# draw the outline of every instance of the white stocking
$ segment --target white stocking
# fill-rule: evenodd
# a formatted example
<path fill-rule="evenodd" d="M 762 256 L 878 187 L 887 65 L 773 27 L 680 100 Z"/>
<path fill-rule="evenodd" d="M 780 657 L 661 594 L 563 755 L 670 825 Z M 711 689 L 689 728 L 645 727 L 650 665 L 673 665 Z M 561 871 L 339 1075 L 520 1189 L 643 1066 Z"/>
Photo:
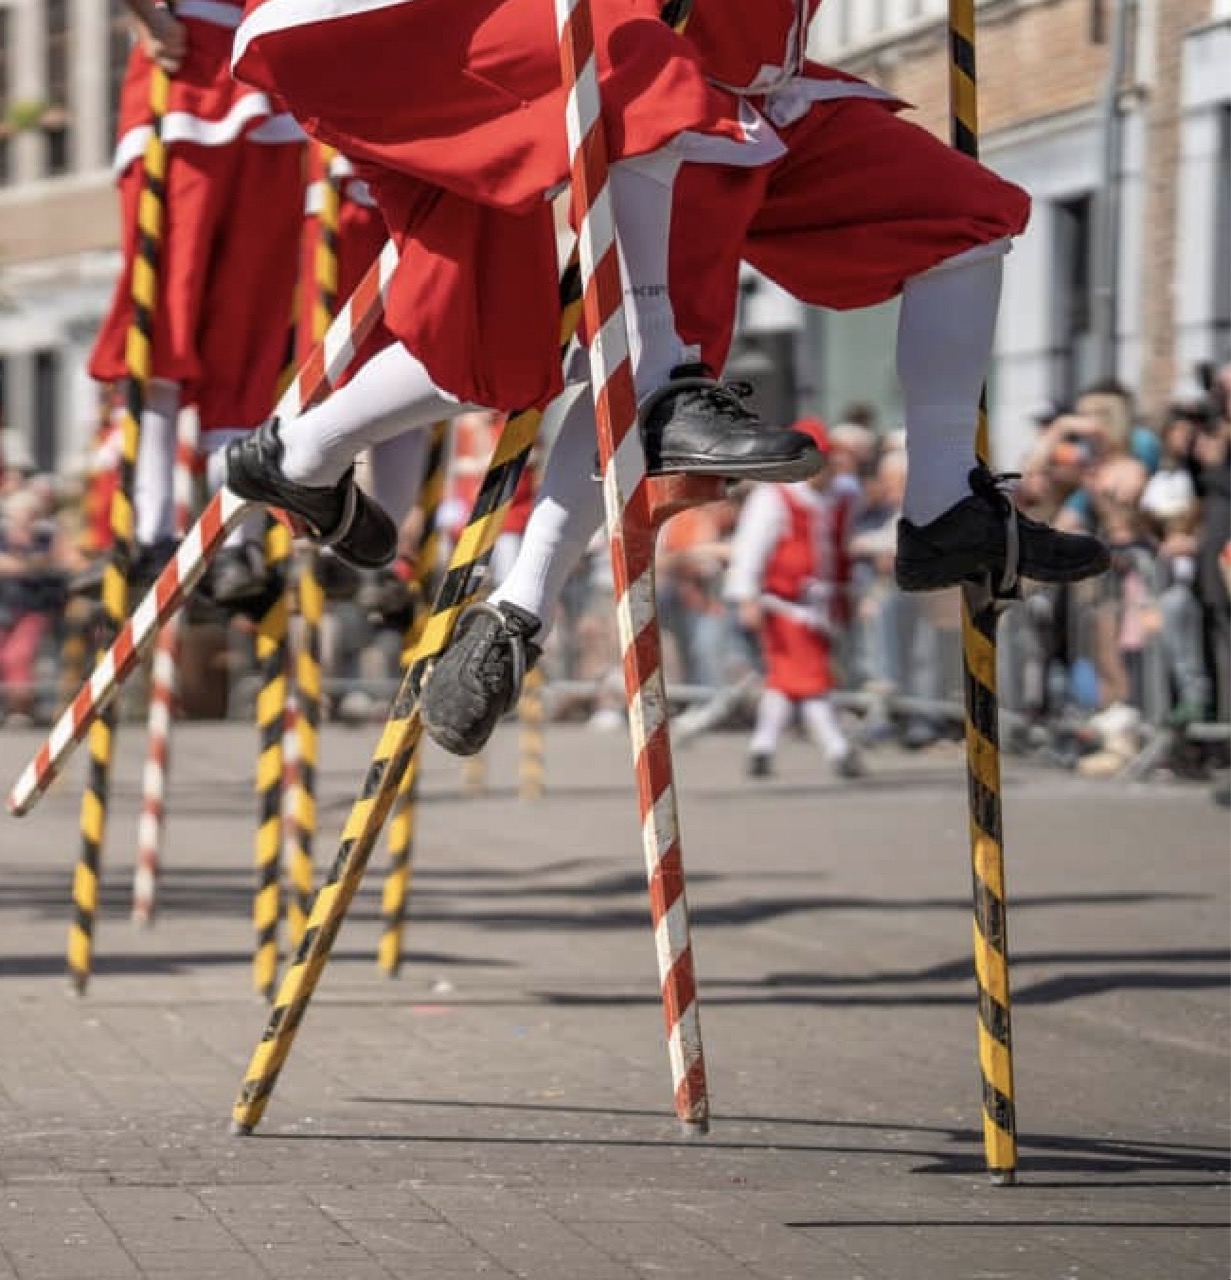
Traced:
<path fill-rule="evenodd" d="M 174 496 L 172 479 L 176 445 L 176 434 L 180 392 L 178 384 L 154 378 L 146 384 L 133 491 L 136 543 L 147 546 L 174 535 Z"/>
<path fill-rule="evenodd" d="M 766 687 L 759 697 L 755 727 L 749 745 L 749 754 L 772 756 L 776 750 L 781 735 L 791 721 L 792 703 L 785 693 Z"/>
<path fill-rule="evenodd" d="M 1010 242 L 1003 240 L 962 253 L 904 284 L 902 294 L 897 343 L 897 369 L 904 398 L 908 467 L 902 514 L 915 525 L 926 524 L 969 495 L 968 473 L 977 462 L 974 447 L 979 398 L 990 360 L 1000 294 L 1003 256 Z"/>
<path fill-rule="evenodd" d="M 285 447 L 283 470 L 286 478 L 296 483 L 317 487 L 335 485 L 363 449 L 378 445 L 409 430 L 425 427 L 470 409 L 433 384 L 424 366 L 401 344 L 394 344 L 376 355 L 357 372 L 353 379 L 321 404 L 285 426 L 281 434 Z"/>

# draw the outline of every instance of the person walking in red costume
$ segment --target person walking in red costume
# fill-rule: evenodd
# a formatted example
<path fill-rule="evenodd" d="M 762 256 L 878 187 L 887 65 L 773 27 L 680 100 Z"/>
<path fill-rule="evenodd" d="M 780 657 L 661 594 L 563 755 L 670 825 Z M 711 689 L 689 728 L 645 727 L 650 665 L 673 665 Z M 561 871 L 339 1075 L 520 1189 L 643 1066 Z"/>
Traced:
<path fill-rule="evenodd" d="M 303 206 L 303 132 L 292 117 L 274 110 L 267 95 L 234 81 L 229 64 L 232 37 L 242 15 L 242 0 L 180 0 L 173 10 L 159 0 L 126 0 L 138 33 L 122 88 L 115 162 L 121 203 L 123 266 L 89 361 L 90 376 L 105 383 L 126 378 L 125 344 L 133 313 L 132 275 L 139 248 L 137 209 L 145 179 L 143 153 L 151 130 L 150 81 L 156 64 L 171 74 L 168 108 L 161 125 L 167 160 L 152 351 L 152 376 L 147 385 L 134 487 L 137 552 L 136 578 L 155 572 L 174 550 L 172 479 L 177 414 L 184 405 L 196 404 L 207 454 L 262 423 L 274 404 L 277 379 L 285 366 Z M 213 590 L 220 602 L 236 602 L 258 595 L 264 587 L 263 566 L 240 532 L 214 565 Z"/>
<path fill-rule="evenodd" d="M 858 753 L 843 732 L 828 696 L 835 684 L 833 653 L 835 639 L 852 616 L 850 532 L 860 501 L 858 485 L 843 481 L 829 463 L 830 447 L 824 424 L 811 418 L 795 425 L 814 438 L 827 464 L 811 479 L 790 485 L 756 485 L 744 503 L 733 538 L 724 596 L 736 606 L 741 625 L 759 639 L 765 667 L 765 678 L 749 749 L 748 770 L 752 777 L 769 777 L 780 737 L 797 711 L 805 729 L 840 777 L 860 776 L 862 769 Z"/>
<path fill-rule="evenodd" d="M 900 117 L 902 104 L 872 85 L 805 60 L 806 31 L 820 0 L 696 0 L 685 36 L 671 32 L 642 0 L 595 0 L 594 13 L 615 208 L 648 467 L 783 481 L 806 478 L 821 462 L 811 440 L 795 431 L 767 428 L 711 373 L 725 362 L 735 321 L 739 264 L 744 259 L 808 304 L 850 309 L 901 297 L 897 363 L 905 403 L 911 476 L 897 554 L 897 580 L 907 590 L 931 590 L 1004 568 L 1011 553 L 1024 577 L 1069 582 L 1104 570 L 1107 550 L 1094 538 L 1061 534 L 1017 515 L 996 478 L 977 464 L 973 445 L 979 394 L 990 357 L 1004 253 L 1029 216 L 1027 194 Z M 411 402 L 425 425 L 432 393 L 505 409 L 545 403 L 562 391 L 556 353 L 555 246 L 545 198 L 567 173 L 563 102 L 551 0 L 400 0 L 335 16 L 325 0 L 250 0 L 236 46 L 236 74 L 278 93 L 308 126 L 372 169 L 369 179 L 402 251 L 387 316 L 403 344 L 370 363 L 345 392 L 282 436 L 274 423 L 228 454 L 228 481 L 243 496 L 295 509 L 328 538 L 391 555 L 392 533 L 368 507 L 339 532 L 349 460 Z M 564 582 L 601 521 L 602 494 L 591 481 L 595 432 L 588 388 L 579 382 L 563 391 L 560 427 L 516 564 L 492 597 L 465 615 L 424 686 L 420 710 L 428 733 L 455 753 L 476 752 L 517 696 L 517 675 L 536 654 Z M 360 87 L 336 70 L 353 59 L 367 72 Z"/>

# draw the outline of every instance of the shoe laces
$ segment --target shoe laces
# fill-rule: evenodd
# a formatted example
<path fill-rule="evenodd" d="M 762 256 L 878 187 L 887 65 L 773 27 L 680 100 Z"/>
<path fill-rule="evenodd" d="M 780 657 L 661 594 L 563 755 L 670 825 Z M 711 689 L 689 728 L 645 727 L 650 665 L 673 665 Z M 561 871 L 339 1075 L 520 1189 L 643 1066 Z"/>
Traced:
<path fill-rule="evenodd" d="M 745 406 L 744 401 L 752 396 L 754 389 L 751 383 L 744 381 L 718 383 L 711 387 L 702 389 L 697 392 L 698 396 L 703 398 L 716 416 L 734 423 L 739 423 L 753 420 L 756 416 Z"/>
<path fill-rule="evenodd" d="M 994 472 L 982 463 L 970 471 L 968 481 L 973 492 L 1002 514 L 1005 525 L 1005 558 L 1004 567 L 996 593 L 1005 597 L 1016 592 L 1019 580 L 1020 554 L 1020 521 L 1022 517 L 1011 496 L 1014 487 L 1021 478 L 1021 472 Z"/>

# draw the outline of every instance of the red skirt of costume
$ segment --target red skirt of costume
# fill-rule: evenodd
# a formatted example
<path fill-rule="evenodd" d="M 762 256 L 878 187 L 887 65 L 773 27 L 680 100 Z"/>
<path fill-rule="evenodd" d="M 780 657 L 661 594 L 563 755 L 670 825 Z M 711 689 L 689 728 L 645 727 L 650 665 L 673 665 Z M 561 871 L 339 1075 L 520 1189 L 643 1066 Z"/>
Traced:
<path fill-rule="evenodd" d="M 277 379 L 285 363 L 303 202 L 302 133 L 290 117 L 274 116 L 267 96 L 235 82 L 229 71 L 231 28 L 192 17 L 192 0 L 180 5 L 188 30 L 188 56 L 173 80 L 162 134 L 167 147 L 166 193 L 159 251 L 151 375 L 182 385 L 184 402 L 196 402 L 203 430 L 255 425 L 271 412 Z M 133 49 L 122 93 L 116 163 L 121 204 L 123 266 L 88 365 L 92 378 L 113 382 L 126 376 L 125 345 L 133 316 L 132 271 L 138 248 L 137 214 L 144 173 L 142 154 L 150 131 L 149 90 L 152 63 L 140 46 Z"/>
<path fill-rule="evenodd" d="M 763 618 L 761 632 L 762 655 L 766 666 L 765 687 L 778 691 L 794 701 L 826 695 L 834 686 L 830 657 L 830 642 L 828 636 L 786 615 L 766 612 Z"/>
<path fill-rule="evenodd" d="M 546 403 L 559 389 L 556 235 L 546 195 L 565 182 L 568 170 L 565 105 L 552 0 L 405 0 L 340 8 L 329 0 L 249 0 L 235 46 L 236 76 L 279 97 L 311 133 L 351 158 L 370 184 L 402 253 L 387 305 L 387 324 L 426 366 L 435 382 L 464 401 L 509 411 Z M 593 0 L 593 16 L 609 148 L 613 159 L 653 152 L 684 131 L 697 130 L 738 141 L 744 136 L 734 101 L 705 84 L 692 48 L 657 17 L 657 0 Z"/>

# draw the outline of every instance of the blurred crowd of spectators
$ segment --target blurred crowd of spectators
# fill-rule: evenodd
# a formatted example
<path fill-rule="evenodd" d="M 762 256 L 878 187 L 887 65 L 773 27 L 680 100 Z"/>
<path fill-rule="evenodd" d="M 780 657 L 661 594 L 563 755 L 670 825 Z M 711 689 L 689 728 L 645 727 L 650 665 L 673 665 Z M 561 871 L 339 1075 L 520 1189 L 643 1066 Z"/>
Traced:
<path fill-rule="evenodd" d="M 1200 393 L 1171 404 L 1158 424 L 1139 421 L 1131 392 L 1114 382 L 1092 385 L 1069 405 L 1039 412 L 1033 444 L 1021 461 L 1014 501 L 1034 518 L 1095 532 L 1113 547 L 1113 571 L 1095 582 L 1057 589 L 1026 583 L 1022 600 L 1007 609 L 1001 626 L 1001 697 L 1010 715 L 1010 743 L 1040 750 L 1089 774 L 1115 774 L 1141 749 L 1150 729 L 1231 720 L 1231 430 L 1231 364 L 1210 374 Z M 910 597 L 893 587 L 892 562 L 906 469 L 903 433 L 877 431 L 871 412 L 853 405 L 829 431 L 836 468 L 862 491 L 850 546 L 854 559 L 850 624 L 836 646 L 846 703 L 865 718 L 864 737 L 889 735 L 908 748 L 925 748 L 961 728 L 960 603 L 956 592 Z M 756 639 L 742 631 L 722 589 L 744 489 L 723 502 L 684 514 L 667 524 L 659 544 L 658 579 L 669 674 L 685 688 L 727 688 L 757 673 Z M 595 545 L 587 571 L 574 586 L 548 656 L 557 677 L 596 684 L 598 725 L 623 723 L 605 548 Z M 1196 772 L 1226 756 L 1226 746 L 1215 741 L 1169 763 Z"/>
<path fill-rule="evenodd" d="M 1231 415 L 1231 369 L 1210 370 L 1201 392 L 1171 405 L 1159 423 L 1140 422 L 1131 393 L 1114 383 L 1091 386 L 1071 404 L 1039 411 L 1033 445 L 1022 460 L 1014 500 L 1032 517 L 1102 535 L 1113 548 L 1113 571 L 1101 579 L 1069 588 L 1027 587 L 1001 623 L 1001 700 L 1009 712 L 1010 740 L 1063 756 L 1087 773 L 1113 773 L 1140 749 L 1148 728 L 1231 721 Z M 860 496 L 850 535 L 849 623 L 834 642 L 843 705 L 860 716 L 862 740 L 892 737 L 908 748 L 922 748 L 961 731 L 960 603 L 956 592 L 907 597 L 893 587 L 892 562 L 906 469 L 903 432 L 879 429 L 871 410 L 855 404 L 829 430 L 834 469 Z M 64 689 L 39 690 L 38 661 L 51 662 L 66 633 L 67 584 L 100 549 L 107 495 L 70 493 L 52 478 L 9 468 L 0 487 L 0 711 L 18 723 L 53 713 Z M 720 502 L 682 513 L 666 524 L 659 542 L 658 581 L 669 680 L 684 702 L 703 702 L 735 687 L 755 691 L 761 656 L 723 592 L 733 534 L 747 485 Z M 560 714 L 586 715 L 596 728 L 622 725 L 624 698 L 607 550 L 599 537 L 565 592 L 544 659 Z M 342 574 L 332 597 L 323 650 L 333 711 L 355 716 L 383 711 L 382 689 L 395 677 L 409 602 L 404 565 L 394 576 L 356 582 Z M 472 414 L 455 432 L 454 487 L 442 513 L 446 535 L 457 532 L 500 423 Z M 506 560 L 529 508 L 530 490 L 521 494 L 496 561 Z M 230 641 L 232 683 L 242 680 L 251 655 L 241 627 L 239 644 Z M 405 553 L 413 555 L 418 522 L 407 522 Z M 1224 746 L 1200 748 L 1215 763 Z"/>

